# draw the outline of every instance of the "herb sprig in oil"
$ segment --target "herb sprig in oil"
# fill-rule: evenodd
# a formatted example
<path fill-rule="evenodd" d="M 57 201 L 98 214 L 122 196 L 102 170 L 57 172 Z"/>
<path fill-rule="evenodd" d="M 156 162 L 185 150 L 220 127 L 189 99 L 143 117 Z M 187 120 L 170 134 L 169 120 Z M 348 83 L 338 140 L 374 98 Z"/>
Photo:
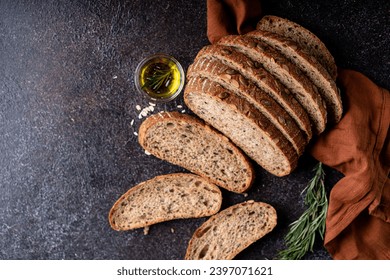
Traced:
<path fill-rule="evenodd" d="M 159 91 L 163 85 L 166 89 L 168 87 L 171 81 L 172 77 L 172 73 L 171 69 L 167 67 L 163 67 L 164 65 L 155 64 L 151 72 L 147 78 L 146 76 L 146 82 L 143 86 L 144 89 L 146 87 L 155 91 Z"/>

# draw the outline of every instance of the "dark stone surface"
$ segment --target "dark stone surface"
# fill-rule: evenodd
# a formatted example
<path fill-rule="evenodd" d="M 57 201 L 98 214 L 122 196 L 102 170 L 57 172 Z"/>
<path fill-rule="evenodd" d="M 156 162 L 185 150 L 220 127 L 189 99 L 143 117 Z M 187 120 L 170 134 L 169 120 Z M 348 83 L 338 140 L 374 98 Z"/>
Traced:
<path fill-rule="evenodd" d="M 0 259 L 182 259 L 191 234 L 205 219 L 184 220 L 168 222 L 151 227 L 149 235 L 144 236 L 142 230 L 127 232 L 116 232 L 110 229 L 107 220 L 108 211 L 117 198 L 130 187 L 156 175 L 184 170 L 143 153 L 134 134 L 140 123 L 135 105 L 147 106 L 148 102 L 138 95 L 133 84 L 133 72 L 138 62 L 148 54 L 163 52 L 173 55 L 187 68 L 199 49 L 208 43 L 206 35 L 206 1 L 114 1 L 12 1 L 0 0 Z M 313 2 L 309 0 L 291 1 L 265 1 L 264 8 L 266 13 L 284 16 L 307 27 L 319 36 L 329 47 L 340 66 L 359 70 L 383 87 L 389 88 L 389 1 L 358 1 L 354 0 Z M 284 178 L 275 178 L 257 167 L 257 180 L 247 199 L 224 191 L 224 207 L 246 199 L 262 200 L 275 206 L 279 215 L 279 224 L 273 232 L 240 254 L 239 259 L 272 259 L 283 246 L 283 237 L 287 231 L 287 225 L 299 216 L 304 208 L 300 193 L 312 175 L 311 170 L 316 163 L 305 154 L 296 171 Z M 330 259 L 319 242 L 313 253 L 308 254 L 307 259 Z M 156 110 L 176 110 L 183 101 L 181 97 L 171 103 L 158 105 Z M 327 184 L 329 189 L 342 176 L 327 168 Z"/>

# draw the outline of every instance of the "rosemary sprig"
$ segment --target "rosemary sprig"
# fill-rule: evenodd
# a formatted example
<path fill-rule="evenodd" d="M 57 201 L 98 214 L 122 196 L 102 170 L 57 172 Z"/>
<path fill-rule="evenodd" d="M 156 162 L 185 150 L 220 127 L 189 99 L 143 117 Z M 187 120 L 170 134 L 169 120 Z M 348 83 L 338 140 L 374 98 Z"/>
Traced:
<path fill-rule="evenodd" d="M 325 175 L 321 162 L 319 162 L 313 170 L 315 173 L 314 177 L 311 179 L 307 187 L 303 190 L 302 194 L 306 192 L 304 203 L 308 207 L 298 220 L 294 221 L 289 227 L 289 231 L 285 237 L 285 243 L 287 248 L 279 252 L 278 259 L 287 260 L 295 260 L 303 258 L 308 251 L 312 252 L 317 232 L 323 240 L 324 236 L 325 228 L 325 222 L 328 206 L 328 202 L 324 182 Z"/>
<path fill-rule="evenodd" d="M 156 65 L 151 76 L 146 78 L 147 82 L 143 85 L 143 88 L 146 87 L 155 91 L 157 91 L 163 86 L 168 87 L 169 84 L 171 80 L 172 72 L 170 69 L 163 69 L 157 66 Z"/>

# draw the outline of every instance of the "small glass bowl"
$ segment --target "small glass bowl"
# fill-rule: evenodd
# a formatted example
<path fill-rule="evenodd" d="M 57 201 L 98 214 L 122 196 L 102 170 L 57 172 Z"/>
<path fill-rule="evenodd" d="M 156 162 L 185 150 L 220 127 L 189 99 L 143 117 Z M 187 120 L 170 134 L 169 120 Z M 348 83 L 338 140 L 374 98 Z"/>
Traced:
<path fill-rule="evenodd" d="M 138 65 L 135 71 L 134 78 L 135 85 L 139 93 L 143 95 L 153 102 L 167 102 L 176 98 L 181 92 L 184 86 L 185 78 L 185 73 L 180 63 L 174 57 L 164 54 L 154 54 L 143 59 Z M 160 72 L 163 73 L 169 73 L 169 78 L 165 80 L 156 74 L 156 67 L 158 71 L 169 71 L 167 72 Z M 163 87 L 164 91 L 158 92 Z M 160 66 L 165 69 L 160 70 Z M 155 81 L 157 76 L 159 80 Z M 161 82 L 159 87 L 159 82 Z"/>

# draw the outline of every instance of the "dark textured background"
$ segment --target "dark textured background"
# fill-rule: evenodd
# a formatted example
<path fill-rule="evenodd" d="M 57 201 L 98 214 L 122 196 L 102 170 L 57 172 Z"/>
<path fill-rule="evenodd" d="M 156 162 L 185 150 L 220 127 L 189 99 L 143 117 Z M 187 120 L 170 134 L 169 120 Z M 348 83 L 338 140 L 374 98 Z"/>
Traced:
<path fill-rule="evenodd" d="M 182 259 L 191 234 L 205 219 L 174 221 L 152 226 L 149 235 L 144 236 L 142 230 L 127 232 L 116 232 L 110 229 L 107 220 L 108 211 L 117 198 L 133 185 L 156 175 L 183 170 L 143 153 L 134 134 L 140 123 L 135 105 L 148 106 L 147 102 L 136 93 L 133 83 L 133 71 L 140 60 L 151 53 L 164 52 L 175 56 L 186 69 L 200 48 L 208 43 L 206 35 L 206 1 L 153 1 L 149 0 L 121 1 L 11 1 L 0 0 L 0 259 Z M 381 86 L 389 88 L 389 22 L 390 8 L 389 1 L 364 1 L 348 0 L 314 1 L 308 0 L 274 1 L 266 0 L 263 12 L 286 17 L 307 27 L 322 39 L 334 55 L 339 66 L 359 70 Z M 299 216 L 304 208 L 300 193 L 312 175 L 311 170 L 316 163 L 305 154 L 296 172 L 284 178 L 275 178 L 257 167 L 258 177 L 247 198 L 224 191 L 224 207 L 246 199 L 261 200 L 272 204 L 278 211 L 279 223 L 273 232 L 244 251 L 236 258 L 243 259 L 272 259 L 283 246 L 283 237 L 287 230 L 287 225 Z M 319 242 L 309 259 L 329 259 L 328 255 Z M 171 103 L 158 105 L 156 110 L 176 110 L 183 101 L 181 97 Z M 342 176 L 326 168 L 328 190 Z"/>

